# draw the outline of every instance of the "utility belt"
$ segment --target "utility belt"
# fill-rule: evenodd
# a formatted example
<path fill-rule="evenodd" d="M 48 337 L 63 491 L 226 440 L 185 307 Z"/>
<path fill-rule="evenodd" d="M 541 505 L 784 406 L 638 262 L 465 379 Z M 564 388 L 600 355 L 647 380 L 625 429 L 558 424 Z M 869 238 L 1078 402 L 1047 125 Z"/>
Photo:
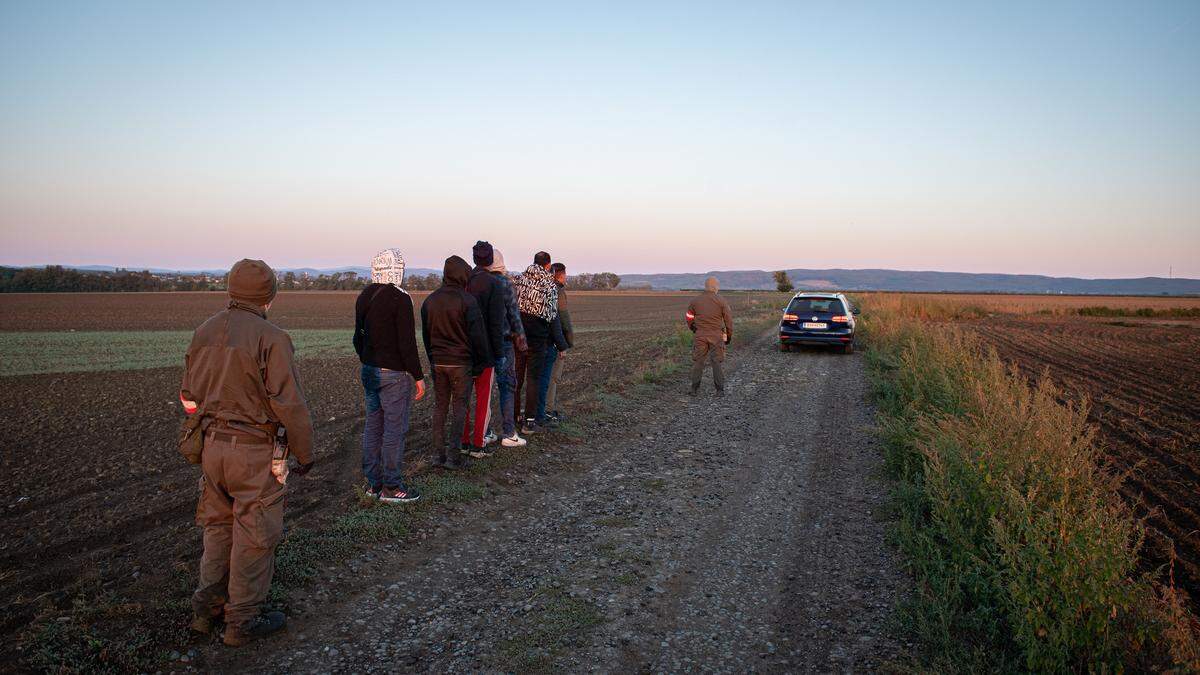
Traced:
<path fill-rule="evenodd" d="M 280 425 L 276 423 L 259 424 L 229 420 L 213 419 L 206 430 L 217 440 L 231 441 L 241 438 L 251 437 L 265 443 L 274 441 Z"/>

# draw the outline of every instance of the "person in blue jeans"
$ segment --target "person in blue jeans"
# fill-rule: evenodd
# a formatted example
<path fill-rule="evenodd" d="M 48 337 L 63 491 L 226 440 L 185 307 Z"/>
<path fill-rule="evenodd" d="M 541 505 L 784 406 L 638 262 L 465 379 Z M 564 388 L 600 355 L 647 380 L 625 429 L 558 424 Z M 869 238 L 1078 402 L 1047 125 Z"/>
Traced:
<path fill-rule="evenodd" d="M 388 503 L 415 502 L 420 496 L 416 490 L 405 486 L 403 472 L 403 458 L 412 402 L 423 398 L 425 390 L 423 373 L 417 350 L 413 304 L 409 295 L 400 287 L 403 279 L 404 261 L 398 249 L 388 249 L 375 256 L 372 262 L 372 283 L 365 288 L 357 299 L 354 345 L 362 364 L 360 375 L 364 393 L 366 416 L 362 440 L 363 470 L 368 495 Z"/>
<path fill-rule="evenodd" d="M 557 424 L 557 420 L 549 420 L 546 409 L 549 389 L 552 382 L 554 367 L 560 355 L 570 347 L 562 329 L 561 313 L 559 313 L 551 323 L 549 339 L 546 348 L 544 364 L 541 371 L 538 382 L 537 406 L 535 416 L 535 421 L 537 425 L 552 427 Z"/>
<path fill-rule="evenodd" d="M 487 268 L 502 284 L 506 310 L 501 329 L 502 341 L 501 354 L 496 358 L 495 369 L 495 378 L 497 384 L 500 414 L 497 423 L 500 428 L 502 447 L 523 447 L 527 441 L 518 435 L 516 419 L 516 353 L 527 351 L 527 344 L 512 283 L 509 279 L 503 255 L 499 249 L 493 249 L 493 264 Z"/>
<path fill-rule="evenodd" d="M 363 474 L 368 484 L 367 493 L 386 502 L 411 502 L 420 498 L 416 490 L 406 489 L 403 474 L 403 460 L 406 436 L 409 429 L 411 403 L 414 399 L 415 383 L 412 375 L 403 371 L 380 368 L 364 364 L 361 369 L 361 379 L 365 393 L 366 417 L 362 440 L 363 456 Z"/>

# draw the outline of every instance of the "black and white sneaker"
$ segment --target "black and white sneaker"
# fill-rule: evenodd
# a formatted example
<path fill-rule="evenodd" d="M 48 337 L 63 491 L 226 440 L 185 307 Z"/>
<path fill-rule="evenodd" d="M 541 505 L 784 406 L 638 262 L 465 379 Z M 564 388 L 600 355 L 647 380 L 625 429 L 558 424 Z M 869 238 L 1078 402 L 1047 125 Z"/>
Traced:
<path fill-rule="evenodd" d="M 385 488 L 381 493 L 379 498 L 381 502 L 392 503 L 410 503 L 420 500 L 420 494 L 416 489 L 400 487 L 398 488 Z"/>
<path fill-rule="evenodd" d="M 489 430 L 485 435 L 483 439 L 483 443 L 484 447 L 486 447 L 495 444 L 499 439 L 499 438 L 495 431 Z"/>

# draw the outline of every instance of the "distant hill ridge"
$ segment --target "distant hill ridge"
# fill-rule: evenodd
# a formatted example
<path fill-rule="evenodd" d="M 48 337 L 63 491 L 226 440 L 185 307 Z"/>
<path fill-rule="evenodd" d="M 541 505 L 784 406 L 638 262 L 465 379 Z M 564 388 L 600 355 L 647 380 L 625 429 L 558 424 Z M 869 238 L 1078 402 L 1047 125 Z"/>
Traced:
<path fill-rule="evenodd" d="M 1200 295 L 1200 279 L 1148 277 L 1140 278 L 1094 279 L 1017 274 L 992 274 L 875 269 L 790 269 L 786 272 L 798 290 L 874 290 L 919 292 L 1096 294 L 1129 295 Z M 621 288 L 644 287 L 659 289 L 701 289 L 707 276 L 716 276 L 723 288 L 734 290 L 766 290 L 775 288 L 772 272 L 761 270 L 741 270 L 670 274 L 622 274 Z"/>
<path fill-rule="evenodd" d="M 1200 295 L 1200 279 L 1159 277 L 1092 279 L 1019 274 L 907 271 L 883 269 L 795 269 L 786 270 L 797 290 L 867 290 L 929 292 L 1130 295 Z M 723 288 L 731 290 L 767 290 L 776 288 L 771 271 L 763 270 L 734 270 L 697 273 L 621 274 L 620 289 L 647 288 L 666 290 L 700 289 L 708 276 L 717 276 Z M 279 272 L 307 273 L 312 276 L 342 272 L 354 272 L 364 277 L 369 275 L 369 268 L 360 265 L 328 268 L 280 268 Z M 224 275 L 226 269 L 180 270 L 149 268 L 150 272 L 157 274 L 197 274 Z M 63 266 L 81 271 L 110 272 L 118 268 L 112 266 L 91 265 L 87 266 Z M 407 268 L 406 274 L 416 276 L 441 274 L 441 270 L 428 268 Z M 132 271 L 141 271 L 146 268 L 128 267 Z"/>

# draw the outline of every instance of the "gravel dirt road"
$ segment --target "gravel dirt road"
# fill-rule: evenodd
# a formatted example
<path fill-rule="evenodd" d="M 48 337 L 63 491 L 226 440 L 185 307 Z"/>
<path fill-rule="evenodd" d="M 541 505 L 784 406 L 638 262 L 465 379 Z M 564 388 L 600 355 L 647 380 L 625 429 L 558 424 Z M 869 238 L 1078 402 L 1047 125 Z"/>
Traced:
<path fill-rule="evenodd" d="M 325 571 L 307 598 L 298 599 L 288 633 L 250 649 L 202 648 L 191 665 L 202 669 L 316 672 L 341 671 L 771 671 L 861 672 L 881 669 L 902 653 L 890 621 L 904 582 L 896 554 L 885 542 L 884 496 L 862 358 L 818 351 L 783 354 L 767 334 L 731 353 L 728 395 L 717 399 L 708 387 L 696 399 L 686 396 L 686 384 L 659 387 L 649 399 L 631 395 L 612 402 L 612 414 L 589 426 L 589 440 L 551 449 L 540 467 L 516 484 L 490 485 L 487 499 L 446 509 L 416 545 L 389 544 Z"/>

